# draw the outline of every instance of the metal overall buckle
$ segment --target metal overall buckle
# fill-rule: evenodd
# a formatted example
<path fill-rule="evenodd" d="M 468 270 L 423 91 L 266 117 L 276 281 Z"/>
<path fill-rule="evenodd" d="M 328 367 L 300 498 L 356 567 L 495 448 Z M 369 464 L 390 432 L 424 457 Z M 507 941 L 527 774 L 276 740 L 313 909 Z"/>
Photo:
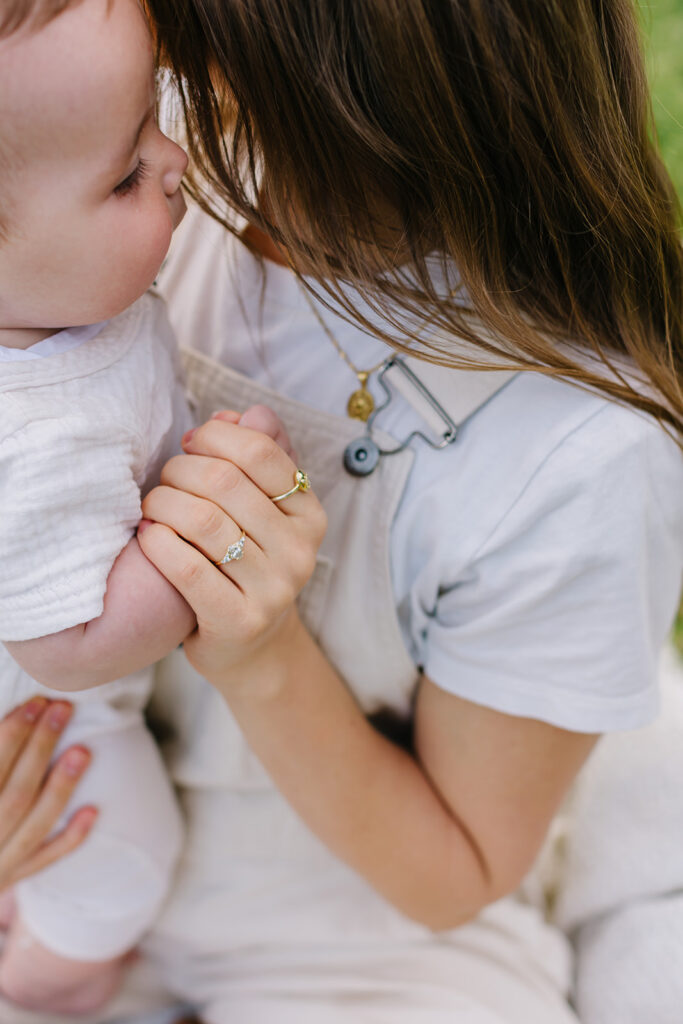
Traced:
<path fill-rule="evenodd" d="M 399 356 L 393 355 L 386 361 L 378 375 L 378 382 L 384 393 L 385 399 L 372 413 L 367 421 L 365 434 L 349 443 L 344 450 L 343 463 L 346 470 L 352 475 L 361 477 L 371 474 L 378 465 L 380 457 L 396 454 L 404 450 L 415 437 L 425 442 L 433 449 L 442 449 L 454 442 L 457 436 L 457 426 L 433 395 Z M 398 369 L 437 414 L 444 424 L 444 431 L 439 440 L 435 441 L 420 430 L 413 430 L 402 443 L 391 449 L 383 449 L 372 439 L 372 429 L 375 419 L 390 403 L 395 397 L 384 378 L 391 367 Z"/>

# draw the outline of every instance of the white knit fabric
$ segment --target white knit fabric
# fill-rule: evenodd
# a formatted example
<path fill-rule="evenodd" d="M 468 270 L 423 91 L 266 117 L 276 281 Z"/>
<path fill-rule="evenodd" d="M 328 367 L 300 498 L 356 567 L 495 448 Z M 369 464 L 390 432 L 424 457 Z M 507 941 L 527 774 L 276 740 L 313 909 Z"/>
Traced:
<path fill-rule="evenodd" d="M 190 423 L 174 338 L 161 299 L 149 293 L 94 334 L 80 331 L 81 344 L 64 344 L 63 338 L 38 358 L 3 361 L 0 390 L 0 641 L 24 640 L 54 633 L 100 616 L 111 565 L 132 536 L 140 516 L 140 495 L 157 481 L 162 464 L 178 449 L 181 435 Z M 56 953 L 79 960 L 105 960 L 132 948 L 151 925 L 166 894 L 181 840 L 181 825 L 169 782 L 141 714 L 151 691 L 152 667 L 96 688 L 67 694 L 76 711 L 56 750 L 83 743 L 93 753 L 93 762 L 62 819 L 62 825 L 74 809 L 89 803 L 98 807 L 100 817 L 90 838 L 76 853 L 21 883 L 16 891 L 22 916 L 32 935 Z M 35 694 L 65 697 L 28 677 L 0 643 L 0 716 Z"/>
<path fill-rule="evenodd" d="M 0 565 L 0 640 L 23 640 L 57 632 L 101 615 L 107 578 L 115 558 L 131 537 L 140 517 L 140 493 L 179 443 L 178 431 L 171 437 L 172 426 L 182 405 L 173 336 L 161 301 L 148 293 L 122 314 L 108 323 L 95 338 L 73 349 L 48 358 L 4 363 L 0 388 Z"/>

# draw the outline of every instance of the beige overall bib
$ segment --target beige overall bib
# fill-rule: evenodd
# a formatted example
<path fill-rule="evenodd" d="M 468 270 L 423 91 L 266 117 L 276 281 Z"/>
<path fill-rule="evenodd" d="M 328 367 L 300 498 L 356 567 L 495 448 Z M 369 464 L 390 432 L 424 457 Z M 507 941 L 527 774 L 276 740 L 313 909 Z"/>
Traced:
<path fill-rule="evenodd" d="M 568 983 L 568 959 L 563 938 L 546 926 L 535 909 L 510 899 L 486 910 L 478 922 L 439 937 L 406 920 L 324 847 L 290 809 L 250 751 L 223 700 L 191 671 L 181 652 L 174 653 L 161 668 L 157 705 L 177 731 L 168 749 L 168 762 L 182 793 L 188 820 L 187 850 L 173 899 L 147 947 L 178 994 L 202 1002 L 206 1024 L 271 1024 L 343 1022 L 502 1024 L 550 1024 L 574 1021 L 561 996 Z M 389 564 L 389 533 L 418 446 L 381 459 L 374 474 L 355 478 L 341 468 L 344 446 L 363 432 L 358 422 L 309 409 L 192 352 L 186 362 L 190 392 L 197 397 L 200 423 L 220 407 L 243 409 L 256 402 L 267 403 L 281 417 L 330 519 L 314 575 L 298 602 L 304 622 L 369 715 L 387 708 L 402 719 L 409 715 L 419 671 L 405 649 L 395 607 Z M 474 374 L 447 373 L 418 365 L 456 423 L 499 387 Z M 374 432 L 381 447 L 395 448 L 396 439 Z"/>
<path fill-rule="evenodd" d="M 222 698 L 191 669 L 180 649 L 162 663 L 154 711 L 173 728 L 165 753 L 187 817 L 186 849 L 169 904 L 144 948 L 168 990 L 200 1007 L 205 1024 L 521 1024 L 577 1024 L 563 997 L 569 987 L 570 961 L 564 936 L 545 924 L 538 909 L 513 897 L 487 908 L 475 923 L 438 936 L 404 918 L 322 845 L 287 806 L 248 747 Z M 193 352 L 185 359 L 190 391 L 196 397 L 199 423 L 221 407 L 241 410 L 258 401 L 270 405 L 286 424 L 299 458 L 330 518 L 314 574 L 299 600 L 301 618 L 369 715 L 387 708 L 402 720 L 409 715 L 419 671 L 405 649 L 394 602 L 389 561 L 389 538 L 392 521 L 419 446 L 382 459 L 373 474 L 354 478 L 341 468 L 344 446 L 363 432 L 360 423 L 314 410 L 265 388 Z M 133 972 L 128 993 L 96 1021 L 152 1021 L 144 1014 L 164 999 L 143 966 Z M 472 397 L 472 374 L 464 397 L 461 373 L 423 373 L 456 423 L 490 396 L 490 383 Z M 39 1020 L 31 1014 L 0 1014 L 2 1024 Z M 395 448 L 397 439 L 373 432 L 381 447 Z"/>

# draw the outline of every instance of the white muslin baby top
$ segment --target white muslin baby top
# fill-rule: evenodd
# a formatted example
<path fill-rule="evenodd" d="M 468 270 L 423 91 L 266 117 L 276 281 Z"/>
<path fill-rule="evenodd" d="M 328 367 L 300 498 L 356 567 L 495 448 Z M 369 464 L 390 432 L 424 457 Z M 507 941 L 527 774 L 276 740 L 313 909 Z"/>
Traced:
<path fill-rule="evenodd" d="M 6 349 L 0 367 L 0 641 L 20 641 L 55 633 L 98 617 L 102 613 L 107 580 L 115 559 L 133 535 L 141 514 L 141 495 L 157 482 L 164 462 L 180 449 L 180 438 L 190 423 L 175 340 L 161 299 L 149 292 L 123 313 L 99 327 L 64 331 L 11 360 Z M 180 818 L 162 762 L 141 715 L 152 687 L 152 667 L 91 689 L 60 694 L 30 678 L 0 643 L 0 717 L 35 694 L 67 699 L 76 707 L 56 753 L 73 744 L 84 744 L 93 754 L 92 762 L 63 817 L 90 803 L 99 809 L 98 821 L 86 842 L 74 853 L 15 887 L 20 913 L 31 934 L 54 952 L 78 960 L 107 960 L 133 947 L 152 923 L 167 892 L 181 840 Z"/>
<path fill-rule="evenodd" d="M 98 617 L 102 612 L 107 578 L 115 559 L 131 537 L 140 518 L 140 496 L 157 478 L 164 461 L 179 449 L 180 438 L 188 423 L 175 342 L 161 299 L 149 293 L 103 327 L 92 339 L 46 358 L 3 362 L 0 380 L 0 641 L 19 641 L 54 633 Z"/>

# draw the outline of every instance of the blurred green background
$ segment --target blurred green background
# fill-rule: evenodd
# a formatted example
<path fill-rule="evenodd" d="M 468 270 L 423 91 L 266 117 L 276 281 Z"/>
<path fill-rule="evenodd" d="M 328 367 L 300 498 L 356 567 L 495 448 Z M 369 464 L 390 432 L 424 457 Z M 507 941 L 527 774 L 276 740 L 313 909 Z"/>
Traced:
<path fill-rule="evenodd" d="M 664 156 L 679 192 L 683 197 L 683 0 L 638 0 L 646 36 L 648 61 L 653 92 L 653 105 L 659 138 Z"/>
<path fill-rule="evenodd" d="M 646 36 L 648 62 L 653 93 L 653 106 L 658 135 L 664 157 L 679 194 L 683 199 L 683 0 L 639 0 L 639 7 Z M 675 636 L 679 647 L 683 653 L 683 606 L 675 630 Z"/>

